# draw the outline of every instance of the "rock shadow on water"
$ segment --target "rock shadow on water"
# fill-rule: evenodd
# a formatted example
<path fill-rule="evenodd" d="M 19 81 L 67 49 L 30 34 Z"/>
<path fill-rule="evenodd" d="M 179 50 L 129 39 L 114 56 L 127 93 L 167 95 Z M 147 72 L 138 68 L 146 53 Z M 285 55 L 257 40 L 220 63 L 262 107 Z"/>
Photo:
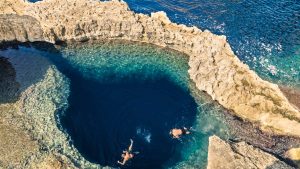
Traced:
<path fill-rule="evenodd" d="M 121 154 L 123 150 L 127 149 L 130 143 L 130 139 L 134 139 L 133 151 L 140 152 L 123 168 L 159 168 L 166 162 L 177 155 L 175 149 L 179 144 L 178 140 L 174 140 L 170 137 L 169 132 L 173 127 L 192 126 L 196 113 L 196 104 L 192 97 L 188 93 L 166 78 L 161 78 L 154 80 L 141 80 L 137 78 L 126 78 L 122 79 L 116 83 L 103 82 L 92 79 L 87 79 L 78 74 L 73 74 L 71 78 L 71 94 L 69 100 L 70 107 L 61 119 L 62 124 L 69 134 L 75 146 L 84 157 L 90 161 L 105 166 L 117 167 L 117 161 L 121 159 Z"/>
<path fill-rule="evenodd" d="M 0 56 L 0 104 L 3 103 L 11 103 L 17 101 L 19 97 L 19 93 L 18 92 L 19 88 L 19 84 L 16 80 L 16 72 L 13 66 L 9 61 L 7 58 L 3 57 Z"/>
<path fill-rule="evenodd" d="M 23 92 L 33 85 L 37 84 L 45 75 L 52 64 L 47 58 L 43 57 L 42 58 L 43 54 L 38 50 L 40 46 L 44 46 L 46 48 L 54 50 L 58 52 L 53 45 L 45 42 L 28 43 L 12 42 L 14 43 L 1 44 L 0 47 L 0 103 L 11 103 L 16 102 L 19 98 L 22 92 Z M 36 46 L 38 48 L 32 48 Z"/>

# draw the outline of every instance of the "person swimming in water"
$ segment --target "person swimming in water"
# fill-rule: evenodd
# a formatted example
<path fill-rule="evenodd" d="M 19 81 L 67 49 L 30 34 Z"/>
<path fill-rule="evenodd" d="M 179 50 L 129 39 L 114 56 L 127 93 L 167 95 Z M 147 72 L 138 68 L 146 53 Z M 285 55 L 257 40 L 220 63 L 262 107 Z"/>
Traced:
<path fill-rule="evenodd" d="M 181 128 L 178 128 L 180 129 L 175 128 L 170 131 L 170 134 L 173 138 L 178 139 L 183 135 L 191 134 L 190 133 L 190 131 L 185 127 Z"/>
<path fill-rule="evenodd" d="M 118 161 L 117 162 L 121 165 L 125 165 L 127 161 L 128 161 L 134 157 L 134 154 L 137 154 L 137 152 L 133 153 L 132 151 L 133 145 L 133 141 L 134 140 L 130 139 L 131 143 L 129 147 L 128 146 L 128 150 L 124 150 L 121 156 L 123 160 L 122 162 Z"/>

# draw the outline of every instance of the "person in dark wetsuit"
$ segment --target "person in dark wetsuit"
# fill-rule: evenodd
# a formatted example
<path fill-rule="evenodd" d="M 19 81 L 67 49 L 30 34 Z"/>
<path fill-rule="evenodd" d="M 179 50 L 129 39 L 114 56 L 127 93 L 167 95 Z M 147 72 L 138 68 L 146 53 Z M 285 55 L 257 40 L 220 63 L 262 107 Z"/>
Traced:
<path fill-rule="evenodd" d="M 175 128 L 170 131 L 170 134 L 173 138 L 178 139 L 183 135 L 191 134 L 190 133 L 190 131 L 185 127 L 181 128 L 178 128 L 180 129 Z"/>

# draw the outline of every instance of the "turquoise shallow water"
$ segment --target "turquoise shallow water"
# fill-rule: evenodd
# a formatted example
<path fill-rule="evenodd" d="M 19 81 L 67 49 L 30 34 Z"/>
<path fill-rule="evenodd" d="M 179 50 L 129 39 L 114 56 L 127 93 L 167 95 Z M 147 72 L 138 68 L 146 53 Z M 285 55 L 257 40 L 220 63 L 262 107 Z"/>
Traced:
<path fill-rule="evenodd" d="M 208 137 L 215 134 L 225 139 L 230 137 L 229 126 L 223 122 L 224 115 L 221 109 L 213 103 L 204 95 L 195 91 L 195 86 L 189 81 L 188 72 L 188 57 L 179 53 L 162 49 L 151 45 L 131 43 L 110 43 L 100 44 L 83 44 L 76 46 L 62 47 L 57 51 L 41 51 L 31 48 L 21 47 L 17 50 L 10 50 L 10 52 L 21 57 L 33 52 L 46 57 L 68 78 L 70 83 L 68 109 L 63 112 L 58 112 L 57 116 L 58 126 L 68 135 L 71 142 L 87 160 L 94 163 L 116 167 L 121 167 L 115 162 L 120 159 L 121 151 L 128 147 L 130 138 L 134 139 L 134 151 L 138 151 L 136 158 L 127 164 L 124 168 L 205 168 L 207 159 Z M 177 140 L 171 139 L 169 132 L 171 128 L 175 127 L 179 128 L 184 126 L 192 128 L 192 134 Z"/>
<path fill-rule="evenodd" d="M 92 86 L 88 86 L 89 89 L 97 88 L 99 90 L 91 92 L 107 99 L 104 103 L 104 108 L 108 110 L 108 114 L 118 114 L 122 117 L 114 117 L 105 125 L 110 126 L 107 131 L 118 132 L 109 136 L 112 138 L 116 135 L 118 140 L 113 144 L 114 150 L 120 151 L 127 146 L 129 138 L 132 137 L 137 141 L 136 150 L 140 152 L 137 156 L 135 161 L 128 165 L 129 168 L 163 168 L 175 167 L 182 168 L 190 160 L 197 161 L 197 167 L 205 167 L 207 158 L 208 137 L 215 133 L 224 139 L 230 135 L 227 126 L 222 122 L 220 110 L 204 97 L 191 94 L 194 86 L 189 81 L 187 70 L 188 70 L 188 57 L 178 53 L 164 50 L 153 46 L 143 44 L 124 44 L 116 43 L 114 44 L 90 45 L 81 45 L 74 48 L 66 48 L 62 50 L 62 56 L 70 65 L 74 69 L 78 70 L 78 75 L 87 81 L 94 81 L 93 85 L 98 85 L 98 87 Z M 193 134 L 179 141 L 170 139 L 168 132 L 172 127 L 181 127 L 183 126 L 192 127 Z M 112 166 L 116 166 L 115 162 L 120 153 L 114 152 L 112 158 L 106 149 L 105 157 L 99 161 L 93 161 Z M 127 116 L 123 113 L 119 114 L 120 109 L 105 108 L 110 101 L 115 101 L 113 97 L 124 97 L 126 101 L 119 99 L 120 103 L 115 105 L 121 107 L 121 110 L 127 112 Z M 75 88 L 79 86 L 79 91 L 84 91 L 84 82 L 76 81 L 74 78 Z M 125 128 L 128 127 L 128 123 L 136 123 L 131 130 L 125 130 L 126 134 L 117 127 Z M 71 116 L 74 111 L 80 111 L 79 107 L 71 107 L 67 115 Z M 62 65 L 65 70 L 61 71 L 68 73 L 70 69 Z M 84 93 L 77 93 L 74 97 L 84 96 Z M 135 116 L 140 113 L 145 113 L 144 115 Z M 82 117 L 78 116 L 79 120 L 84 120 Z M 112 121 L 118 120 L 117 125 Z M 91 107 L 91 111 L 98 108 Z M 115 90 L 118 92 L 108 91 L 110 90 Z M 80 100 L 76 99 L 78 105 Z M 157 127 L 151 129 L 152 125 Z M 95 104 L 102 104 L 100 101 Z M 138 123 L 134 122 L 135 117 Z M 159 126 L 164 127 L 159 130 Z M 99 136 L 99 140 L 104 139 Z M 155 166 L 158 162 L 160 165 Z M 169 149 L 169 145 L 173 145 Z M 135 83 L 133 86 L 131 82 Z M 161 94 L 154 94 L 157 92 Z M 99 150 L 101 153 L 101 146 Z"/>

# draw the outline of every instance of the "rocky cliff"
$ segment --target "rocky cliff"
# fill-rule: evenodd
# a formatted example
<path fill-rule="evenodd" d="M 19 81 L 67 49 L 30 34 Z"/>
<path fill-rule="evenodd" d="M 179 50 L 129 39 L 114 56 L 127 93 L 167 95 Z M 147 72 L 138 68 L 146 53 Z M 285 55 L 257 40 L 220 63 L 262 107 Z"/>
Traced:
<path fill-rule="evenodd" d="M 35 3 L 31 3 L 20 0 L 5 0 L 0 4 L 1 14 L 16 14 L 21 15 L 19 18 L 14 15 L 5 15 L 0 18 L 0 33 L 1 31 L 0 41 L 9 41 L 13 40 L 26 41 L 34 41 L 43 39 L 46 41 L 54 43 L 59 41 L 74 40 L 103 39 L 122 39 L 134 41 L 140 41 L 157 45 L 177 50 L 186 54 L 190 57 L 189 63 L 190 67 L 189 71 L 190 77 L 195 83 L 198 89 L 205 91 L 215 100 L 238 116 L 252 122 L 258 123 L 261 129 L 278 134 L 287 135 L 300 136 L 300 113 L 289 102 L 279 89 L 277 85 L 270 83 L 261 79 L 235 56 L 226 40 L 226 36 L 218 36 L 213 34 L 208 31 L 202 31 L 195 27 L 188 27 L 184 25 L 179 25 L 170 21 L 164 12 L 153 13 L 149 16 L 142 14 L 137 14 L 129 10 L 127 3 L 120 1 L 110 1 L 102 2 L 94 0 L 70 0 L 66 1 L 52 0 L 46 0 Z"/>
<path fill-rule="evenodd" d="M 272 155 L 267 153 L 248 144 L 244 142 L 234 143 L 228 143 L 216 136 L 211 136 L 209 139 L 208 162 L 207 169 L 246 169 L 264 169 L 262 168 L 271 169 L 291 169 L 294 167 L 291 167 L 286 164 Z"/>
<path fill-rule="evenodd" d="M 5 15 L 0 15 L 0 42 L 3 41 L 7 42 L 16 41 L 22 42 L 33 41 L 43 41 L 43 33 L 38 21 L 34 18 L 26 15 L 21 16 L 14 14 L 6 14 L 8 15 L 3 14 Z"/>

